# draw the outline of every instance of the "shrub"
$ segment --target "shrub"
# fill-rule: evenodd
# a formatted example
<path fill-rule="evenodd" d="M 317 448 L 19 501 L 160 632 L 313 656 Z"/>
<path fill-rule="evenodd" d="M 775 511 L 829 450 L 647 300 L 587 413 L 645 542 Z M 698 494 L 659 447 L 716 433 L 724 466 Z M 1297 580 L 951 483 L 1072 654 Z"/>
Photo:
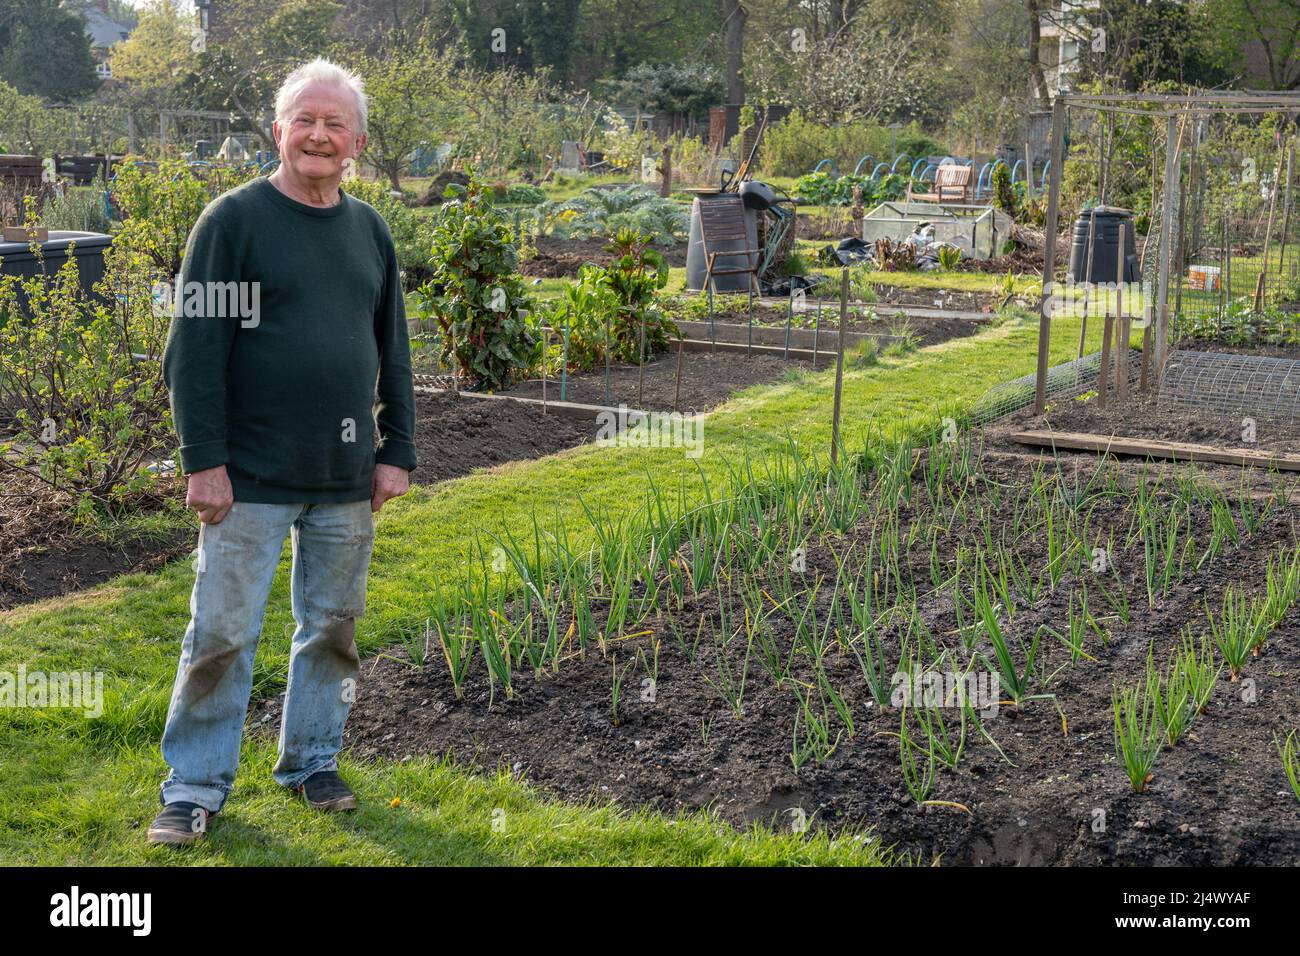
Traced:
<path fill-rule="evenodd" d="M 143 465 L 173 445 L 168 396 L 161 374 L 160 361 L 168 330 L 168 317 L 153 314 L 152 278 L 156 265 L 143 251 L 115 243 L 108 254 L 107 272 L 91 296 L 81 286 L 75 256 L 33 277 L 0 276 L 0 403 L 13 411 L 14 435 L 0 446 L 0 460 L 78 498 L 80 513 L 119 506 L 128 495 L 151 487 L 156 476 Z"/>
<path fill-rule="evenodd" d="M 555 303 L 543 307 L 536 313 L 541 321 L 555 329 L 563 329 L 567 322 L 569 329 L 567 363 L 570 369 L 581 371 L 590 370 L 603 363 L 606 355 L 606 323 L 610 323 L 609 335 L 613 338 L 612 325 L 616 310 L 615 300 L 606 278 L 606 270 L 592 264 L 586 264 L 581 267 L 577 281 L 566 285 L 563 298 Z M 613 361 L 613 349 L 609 355 Z"/>
<path fill-rule="evenodd" d="M 869 209 L 881 202 L 901 199 L 906 193 L 910 178 L 900 174 L 888 174 L 875 181 L 866 176 L 843 175 L 836 179 L 823 171 L 799 177 L 793 185 L 793 192 L 798 199 L 808 204 L 848 206 L 852 204 L 854 187 L 860 188 L 864 206 Z"/>
<path fill-rule="evenodd" d="M 530 184 L 518 183 L 508 186 L 501 200 L 507 204 L 524 205 L 536 205 L 546 201 L 546 196 L 543 190 Z"/>
<path fill-rule="evenodd" d="M 563 299 L 537 313 L 544 322 L 557 330 L 569 325 L 568 365 L 571 369 L 588 370 L 604 363 L 607 351 L 611 361 L 636 364 L 639 360 L 642 321 L 645 320 L 645 350 L 647 358 L 668 348 L 670 335 L 678 334 L 677 326 L 659 308 L 658 293 L 667 283 L 668 271 L 661 255 L 648 247 L 644 238 L 633 230 L 622 230 L 614 242 L 618 258 L 607 267 L 585 264 L 580 271 L 578 281 L 567 286 Z"/>
<path fill-rule="evenodd" d="M 42 225 L 51 230 L 65 230 L 110 233 L 111 224 L 104 202 L 104 181 L 100 179 L 90 188 L 66 188 L 62 195 L 53 197 L 45 203 L 40 219 Z"/>
<path fill-rule="evenodd" d="M 1004 163 L 999 163 L 993 168 L 992 179 L 995 206 L 1015 219 L 1017 215 L 1017 209 L 1016 196 L 1011 183 L 1010 171 Z"/>
<path fill-rule="evenodd" d="M 170 279 L 180 271 L 188 235 L 201 212 L 213 198 L 256 176 L 255 167 L 200 167 L 200 173 L 181 160 L 168 160 L 157 164 L 129 161 L 119 165 L 111 190 L 111 201 L 124 222 L 114 241 L 142 254 L 157 268 L 159 274 Z"/>
<path fill-rule="evenodd" d="M 518 277 L 513 274 L 518 260 L 510 229 L 499 210 L 495 208 L 481 183 L 473 179 L 461 196 L 443 205 L 432 231 L 431 280 L 419 289 L 421 319 L 436 316 L 444 334 L 442 357 L 445 362 L 454 354 L 461 375 L 478 385 L 492 390 L 506 385 L 522 370 L 528 367 L 537 339 L 519 312 L 531 304 Z"/>
<path fill-rule="evenodd" d="M 916 122 L 900 129 L 895 146 L 891 130 L 887 127 L 863 121 L 833 126 L 824 126 L 806 119 L 796 110 L 783 120 L 767 129 L 760 150 L 760 165 L 766 174 L 780 176 L 798 176 L 810 172 L 822 159 L 834 159 L 843 173 L 850 173 L 863 156 L 870 154 L 879 162 L 892 163 L 896 153 L 905 153 L 914 159 L 924 155 L 937 155 L 946 152 L 936 141 L 925 135 Z"/>
<path fill-rule="evenodd" d="M 641 331 L 644 325 L 645 356 L 668 348 L 668 334 L 677 334 L 676 325 L 662 313 L 657 303 L 658 291 L 667 286 L 668 268 L 661 254 L 649 248 L 647 237 L 633 229 L 622 229 L 613 242 L 619 257 L 605 269 L 604 279 L 613 294 L 616 310 L 613 323 L 613 347 L 619 360 L 638 362 Z"/>

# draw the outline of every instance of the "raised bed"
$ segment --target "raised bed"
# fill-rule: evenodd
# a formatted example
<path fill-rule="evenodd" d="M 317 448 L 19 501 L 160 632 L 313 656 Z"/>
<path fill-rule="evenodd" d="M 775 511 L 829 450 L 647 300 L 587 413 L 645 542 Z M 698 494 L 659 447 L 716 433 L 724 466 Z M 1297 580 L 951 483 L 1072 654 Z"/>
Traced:
<path fill-rule="evenodd" d="M 1298 555 L 1293 505 L 1273 491 L 1240 497 L 1231 482 L 1156 480 L 1144 463 L 1124 460 L 1086 468 L 989 449 L 964 441 L 891 455 L 863 480 L 789 470 L 734 487 L 684 526 L 652 514 L 644 525 L 628 514 L 599 522 L 604 533 L 632 548 L 629 615 L 610 623 L 620 572 L 560 598 L 557 583 L 604 568 L 601 551 L 537 574 L 537 594 L 552 594 L 563 640 L 553 653 L 526 641 L 512 681 L 489 677 L 482 655 L 472 655 L 457 694 L 437 637 L 471 626 L 452 617 L 366 665 L 344 741 L 355 757 L 445 754 L 491 773 L 503 766 L 566 799 L 599 798 L 669 811 L 707 807 L 733 822 L 875 828 L 873 837 L 925 863 L 1136 865 L 1286 864 L 1300 853 L 1299 807 L 1287 783 L 1274 741 L 1300 723 L 1300 606 L 1292 597 L 1264 630 L 1260 654 L 1241 663 L 1239 681 L 1223 672 L 1173 746 L 1165 744 L 1137 790 L 1116 755 L 1113 694 L 1142 685 L 1149 661 L 1164 675 L 1187 630 L 1199 654 L 1216 666 L 1221 655 L 1206 635 L 1229 587 L 1258 599 L 1271 572 Z M 961 754 L 950 768 L 939 759 L 928 787 L 918 782 L 935 747 L 917 722 L 917 710 L 943 718 L 955 746 L 961 709 L 900 705 L 892 675 L 900 671 L 1001 673 L 994 629 L 1009 646 L 1009 670 L 1026 673 L 1021 689 L 995 676 L 994 713 L 969 711 Z M 493 642 L 514 639 L 549 612 L 508 600 Z M 280 701 L 259 704 L 254 720 L 274 730 Z M 854 613 L 848 589 L 873 597 L 871 613 Z M 595 617 L 574 634 L 578 594 Z M 1109 551 L 1106 571 L 1096 570 L 1096 546 Z"/>

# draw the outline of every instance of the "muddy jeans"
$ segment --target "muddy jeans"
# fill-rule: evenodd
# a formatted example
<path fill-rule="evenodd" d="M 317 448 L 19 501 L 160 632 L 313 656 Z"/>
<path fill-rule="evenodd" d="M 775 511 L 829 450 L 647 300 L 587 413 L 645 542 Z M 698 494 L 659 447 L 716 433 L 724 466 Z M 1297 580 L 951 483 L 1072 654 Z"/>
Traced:
<path fill-rule="evenodd" d="M 171 772 L 159 791 L 163 804 L 186 800 L 218 812 L 231 792 L 240 756 L 241 737 L 251 691 L 254 660 L 265 608 L 287 533 L 291 533 L 293 553 L 291 580 L 292 612 L 298 627 L 293 634 L 277 761 L 272 774 L 277 783 L 293 788 L 318 770 L 338 769 L 336 759 L 360 668 L 355 639 L 355 621 L 364 611 L 367 572 L 374 539 L 374 522 L 369 500 L 348 503 L 291 505 L 235 502 L 221 523 L 201 525 L 191 610 L 161 747 Z"/>

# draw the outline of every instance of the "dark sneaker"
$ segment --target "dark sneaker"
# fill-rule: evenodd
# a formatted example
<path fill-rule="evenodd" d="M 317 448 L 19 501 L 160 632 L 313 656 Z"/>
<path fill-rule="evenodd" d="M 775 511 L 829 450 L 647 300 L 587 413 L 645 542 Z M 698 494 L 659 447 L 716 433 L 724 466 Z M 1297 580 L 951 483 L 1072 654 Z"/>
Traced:
<path fill-rule="evenodd" d="M 149 843 L 178 845 L 194 843 L 204 835 L 209 821 L 215 814 L 192 802 L 179 801 L 165 805 L 149 828 L 147 838 Z"/>
<path fill-rule="evenodd" d="M 357 799 L 335 770 L 325 770 L 313 774 L 297 787 L 298 791 L 304 794 L 306 801 L 312 808 L 325 811 L 334 811 L 351 810 L 357 808 Z"/>

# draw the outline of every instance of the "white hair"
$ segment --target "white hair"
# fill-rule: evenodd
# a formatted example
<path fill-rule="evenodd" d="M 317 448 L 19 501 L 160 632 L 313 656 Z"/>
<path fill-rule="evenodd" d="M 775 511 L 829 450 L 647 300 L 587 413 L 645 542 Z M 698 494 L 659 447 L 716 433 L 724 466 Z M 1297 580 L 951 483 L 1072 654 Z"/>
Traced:
<path fill-rule="evenodd" d="M 297 99 L 307 87 L 315 83 L 330 84 L 344 89 L 353 95 L 359 123 L 358 133 L 366 132 L 368 116 L 367 98 L 364 89 L 364 82 L 361 77 L 328 60 L 319 58 L 298 67 L 287 76 L 275 97 L 275 115 L 277 120 L 282 121 Z"/>

